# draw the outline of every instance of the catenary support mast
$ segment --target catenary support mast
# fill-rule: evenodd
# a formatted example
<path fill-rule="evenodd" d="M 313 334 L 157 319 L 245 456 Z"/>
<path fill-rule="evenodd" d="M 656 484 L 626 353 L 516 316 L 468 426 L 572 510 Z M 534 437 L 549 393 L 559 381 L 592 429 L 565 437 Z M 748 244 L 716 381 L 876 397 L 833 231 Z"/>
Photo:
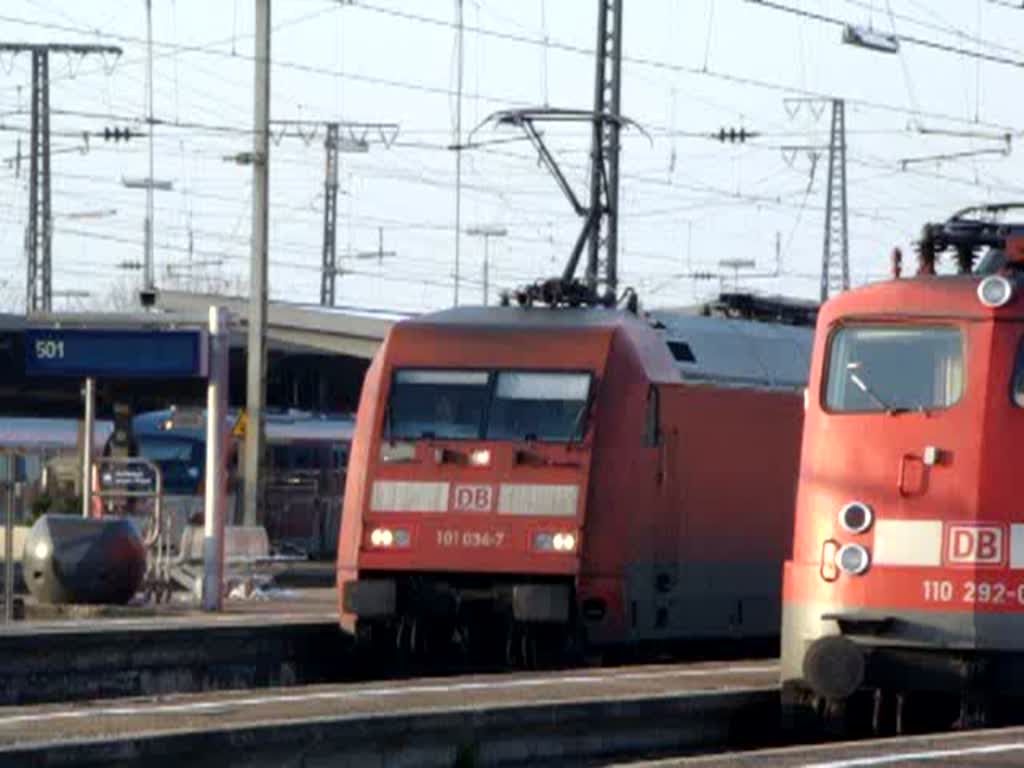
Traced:
<path fill-rule="evenodd" d="M 245 438 L 243 519 L 246 525 L 257 525 L 261 494 L 264 445 L 264 410 L 266 394 L 266 321 L 268 298 L 268 227 L 270 87 L 270 36 L 271 0 L 256 0 L 253 180 L 253 211 L 248 326 L 246 398 L 248 421 Z"/>
<path fill-rule="evenodd" d="M 31 98 L 30 165 L 28 219 L 25 236 L 26 272 L 26 312 L 52 312 L 52 223 L 51 200 L 49 61 L 51 52 L 81 57 L 92 54 L 121 56 L 122 50 L 115 46 L 50 43 L 0 43 L 0 53 L 31 53 Z"/>
<path fill-rule="evenodd" d="M 843 100 L 836 99 L 831 102 L 832 113 L 829 151 L 829 161 L 820 293 L 820 298 L 823 303 L 832 295 L 850 289 L 849 263 L 846 162 L 845 106 Z"/>

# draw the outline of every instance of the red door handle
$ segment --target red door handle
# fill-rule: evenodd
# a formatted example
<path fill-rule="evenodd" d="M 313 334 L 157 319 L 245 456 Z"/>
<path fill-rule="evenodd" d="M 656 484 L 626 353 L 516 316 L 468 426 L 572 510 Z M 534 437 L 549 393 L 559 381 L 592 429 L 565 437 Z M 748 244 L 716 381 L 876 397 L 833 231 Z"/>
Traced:
<path fill-rule="evenodd" d="M 912 454 L 906 453 L 901 456 L 898 477 L 898 493 L 905 498 L 911 494 L 905 487 L 907 465 L 909 460 L 915 460 L 918 458 Z"/>

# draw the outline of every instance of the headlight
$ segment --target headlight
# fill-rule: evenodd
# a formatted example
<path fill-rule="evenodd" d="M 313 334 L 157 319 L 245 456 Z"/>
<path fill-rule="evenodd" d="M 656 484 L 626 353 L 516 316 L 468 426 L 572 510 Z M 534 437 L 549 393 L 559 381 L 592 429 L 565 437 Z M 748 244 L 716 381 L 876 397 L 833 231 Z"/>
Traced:
<path fill-rule="evenodd" d="M 408 547 L 411 542 L 410 531 L 403 529 L 375 528 L 370 535 L 370 542 L 372 546 L 379 548 L 387 548 L 396 547 L 401 548 Z"/>
<path fill-rule="evenodd" d="M 835 561 L 838 568 L 845 573 L 849 575 L 860 575 L 866 572 L 870 565 L 870 554 L 866 548 L 858 544 L 846 544 L 840 548 L 836 556 Z"/>
<path fill-rule="evenodd" d="M 566 533 L 562 534 L 555 534 L 553 538 L 553 545 L 556 550 L 565 552 L 572 551 L 575 547 L 575 537 L 570 533 Z"/>
<path fill-rule="evenodd" d="M 491 452 L 487 449 L 478 449 L 472 451 L 469 455 L 469 463 L 471 466 L 484 467 L 489 466 L 491 459 Z"/>
<path fill-rule="evenodd" d="M 977 294 L 981 303 L 987 307 L 996 308 L 1006 305 L 1013 296 L 1013 284 L 1005 277 L 1001 275 L 990 275 L 980 282 L 977 289 Z"/>
<path fill-rule="evenodd" d="M 381 547 L 389 546 L 393 541 L 393 533 L 388 529 L 374 529 L 371 534 L 371 542 L 374 546 Z"/>
<path fill-rule="evenodd" d="M 860 534 L 869 530 L 873 522 L 873 512 L 870 506 L 858 501 L 853 501 L 846 504 L 839 512 L 839 524 L 847 531 L 854 534 Z"/>
<path fill-rule="evenodd" d="M 546 532 L 534 534 L 534 548 L 541 551 L 572 552 L 576 546 L 576 536 L 572 533 L 567 532 L 551 533 Z"/>
<path fill-rule="evenodd" d="M 50 552 L 49 545 L 45 542 L 40 542 L 35 545 L 34 553 L 35 557 L 40 560 L 44 560 L 49 556 Z"/>

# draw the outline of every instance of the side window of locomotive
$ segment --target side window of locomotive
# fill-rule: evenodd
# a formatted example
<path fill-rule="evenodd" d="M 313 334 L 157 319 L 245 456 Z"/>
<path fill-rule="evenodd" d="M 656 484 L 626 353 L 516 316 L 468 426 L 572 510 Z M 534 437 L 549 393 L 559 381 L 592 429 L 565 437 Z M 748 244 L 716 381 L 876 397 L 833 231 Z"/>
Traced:
<path fill-rule="evenodd" d="M 962 395 L 965 381 L 962 334 L 958 328 L 945 326 L 875 325 L 847 325 L 836 330 L 830 339 L 825 398 L 826 409 L 835 412 L 887 412 L 942 409 L 954 405 Z"/>
<path fill-rule="evenodd" d="M 1012 386 L 1012 395 L 1014 403 L 1019 407 L 1024 407 L 1024 339 L 1023 337 L 1018 348 L 1013 375 Z"/>
<path fill-rule="evenodd" d="M 660 423 L 659 390 L 654 386 L 650 386 L 648 393 L 645 411 L 643 438 L 643 447 L 657 447 L 660 443 L 661 434 L 659 425 Z"/>
<path fill-rule="evenodd" d="M 678 362 L 683 362 L 692 363 L 697 361 L 689 344 L 681 341 L 668 341 L 667 345 L 674 359 Z"/>

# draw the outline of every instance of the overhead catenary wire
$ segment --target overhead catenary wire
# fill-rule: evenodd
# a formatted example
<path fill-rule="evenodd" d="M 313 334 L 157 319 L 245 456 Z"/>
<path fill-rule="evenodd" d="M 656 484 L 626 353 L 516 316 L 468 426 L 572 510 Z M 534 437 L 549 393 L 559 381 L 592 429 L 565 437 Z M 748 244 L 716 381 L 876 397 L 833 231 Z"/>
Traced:
<path fill-rule="evenodd" d="M 891 33 L 892 37 L 900 42 L 947 53 L 951 53 L 961 56 L 1020 68 L 1024 68 L 1024 60 L 1009 57 L 996 54 L 972 50 L 959 45 L 945 43 L 900 33 Z M 849 22 L 840 18 L 792 6 L 773 0 L 744 0 L 749 3 L 840 27 L 848 26 Z"/>
<path fill-rule="evenodd" d="M 211 160 L 219 159 L 218 147 L 246 135 L 246 126 L 232 125 L 232 105 L 216 110 L 214 98 L 217 89 L 206 87 L 206 96 L 198 100 L 202 107 L 194 109 L 192 96 L 184 113 L 186 125 L 176 128 L 166 128 L 161 131 L 169 137 L 169 141 L 158 140 L 158 147 L 174 146 L 177 150 L 181 145 L 196 164 L 196 175 L 188 185 L 188 189 L 200 194 L 205 190 L 216 195 L 218 205 L 198 206 L 204 209 L 200 215 L 208 218 L 206 229 L 217 230 L 215 210 L 223 210 L 225 219 L 223 231 L 236 230 L 238 239 L 244 241 L 245 234 L 244 227 L 238 228 L 239 219 L 233 213 L 241 201 L 245 190 L 244 182 L 225 178 L 224 174 L 202 167 Z M 678 210 L 706 210 L 710 216 L 714 209 L 724 210 L 750 204 L 752 210 L 761 205 L 786 211 L 796 210 L 799 203 L 787 189 L 790 185 L 782 183 L 777 179 L 759 188 L 746 178 L 742 184 L 736 187 L 715 177 L 712 172 L 705 175 L 688 162 L 684 182 L 697 182 L 687 187 L 669 185 L 657 186 L 647 180 L 637 181 L 636 194 L 629 197 L 624 212 L 624 219 L 637 221 L 645 219 L 656 221 L 660 218 L 667 220 Z M 451 183 L 451 174 L 440 167 L 444 150 L 443 132 L 435 125 L 403 126 L 403 136 L 413 139 L 395 148 L 394 156 L 383 159 L 358 159 L 355 176 L 373 180 L 380 168 L 379 181 L 363 181 L 382 188 L 396 189 L 389 184 L 421 185 L 420 194 Z M 541 229 L 545 202 L 544 178 L 536 176 L 530 153 L 511 153 L 506 156 L 491 154 L 479 156 L 482 169 L 500 168 L 503 173 L 498 183 L 472 176 L 468 186 L 491 185 L 491 190 L 469 189 L 467 194 L 479 193 L 495 200 L 508 201 L 511 220 L 524 222 L 521 226 Z M 304 193 L 300 174 L 290 173 L 291 178 L 284 180 L 282 190 L 289 192 L 274 203 L 288 207 L 281 210 L 311 211 L 316 204 L 313 190 Z M 312 162 L 310 154 L 300 146 L 285 147 L 283 151 L 275 153 L 275 163 L 285 163 L 286 170 L 293 168 L 298 171 Z M 682 127 L 668 125 L 663 132 L 656 130 L 652 131 L 657 136 L 702 140 L 707 131 L 705 126 L 695 125 L 692 114 L 687 121 L 690 125 Z M 452 225 L 434 211 L 429 215 L 423 215 L 420 222 L 412 221 L 417 216 L 391 216 L 395 219 L 405 218 L 411 226 L 432 224 L 451 233 Z M 368 214 L 380 213 L 370 203 L 357 207 L 352 223 L 354 227 L 370 227 Z M 658 160 L 660 167 L 655 171 L 649 162 L 641 161 L 632 166 L 638 177 L 650 177 L 656 173 L 661 181 L 664 177 L 663 160 Z M 862 128 L 862 135 L 909 134 L 905 126 L 888 128 L 869 125 Z M 765 130 L 765 139 L 760 147 L 750 147 L 750 152 L 765 153 L 777 151 L 771 147 L 773 134 L 782 139 L 782 131 Z M 112 107 L 122 108 L 121 113 L 138 120 L 140 113 L 122 99 L 115 98 Z M 887 221 L 874 215 L 879 211 L 887 215 L 891 209 L 884 204 L 864 206 L 864 213 L 875 217 L 870 220 L 882 222 Z M 568 147 L 563 148 L 564 156 L 576 159 L 579 149 L 576 145 L 577 137 L 567 136 Z M 211 59 L 189 53 L 182 56 L 181 61 L 201 65 L 210 63 Z M 672 76 L 657 75 L 651 79 L 651 83 L 675 84 L 677 80 Z M 972 182 L 966 177 L 960 180 L 966 189 L 980 189 L 991 184 Z M 765 198 L 777 198 L 776 188 L 782 195 L 780 204 L 771 205 L 757 198 L 762 193 Z M 285 233 L 276 240 L 283 245 L 289 237 L 297 243 L 301 241 L 301 236 Z M 564 229 L 562 221 L 554 226 L 555 237 L 563 237 Z M 864 191 L 867 197 L 882 199 L 879 189 Z M 89 167 L 88 159 L 68 166 L 75 169 Z M 164 108 L 166 123 L 172 123 L 173 109 Z M 217 58 L 205 76 L 212 76 L 222 58 Z M 487 95 L 507 99 L 509 94 L 493 90 Z M 898 226 L 899 216 L 889 218 L 885 226 Z M 892 161 L 880 158 L 888 174 L 892 169 Z M 159 94 L 166 90 L 166 80 L 158 79 L 158 89 Z M 302 194 L 302 200 L 310 199 L 310 206 L 296 205 Z M 62 127 L 74 121 L 71 115 L 61 121 Z M 750 197 L 729 197 L 736 190 Z M 451 89 L 440 88 L 430 92 L 439 95 Z M 139 147 L 123 148 L 137 156 Z M 914 109 L 905 109 L 901 114 L 914 115 Z M 657 256 L 657 247 L 649 248 L 652 257 Z M 451 286 L 451 282 L 441 277 L 439 271 L 439 281 Z M 110 185 L 116 186 L 115 174 L 111 174 Z M 490 206 L 498 205 L 492 201 L 479 204 Z M 69 180 L 65 185 L 73 192 L 73 186 Z M 698 189 L 703 184 L 712 191 Z M 96 99 L 97 106 L 103 103 L 103 99 Z M 664 207 L 660 205 L 660 197 L 664 197 Z M 432 247 L 431 258 L 438 252 Z M 537 180 L 534 184 L 530 182 L 531 175 Z M 137 241 L 136 233 L 132 232 L 132 239 Z M 946 169 L 948 173 L 955 174 L 955 170 Z M 394 79 L 406 79 L 397 74 Z M 429 242 L 441 242 L 436 237 Z M 683 149 L 691 148 L 688 141 Z M 703 155 L 714 155 L 712 150 Z M 197 85 L 201 89 L 203 85 L 201 80 Z M 856 133 L 851 126 L 850 135 Z M 351 10 L 358 12 L 358 5 Z M 589 57 L 593 51 L 585 51 Z M 793 136 L 802 135 L 794 131 Z M 637 258 L 647 258 L 638 254 Z"/>

